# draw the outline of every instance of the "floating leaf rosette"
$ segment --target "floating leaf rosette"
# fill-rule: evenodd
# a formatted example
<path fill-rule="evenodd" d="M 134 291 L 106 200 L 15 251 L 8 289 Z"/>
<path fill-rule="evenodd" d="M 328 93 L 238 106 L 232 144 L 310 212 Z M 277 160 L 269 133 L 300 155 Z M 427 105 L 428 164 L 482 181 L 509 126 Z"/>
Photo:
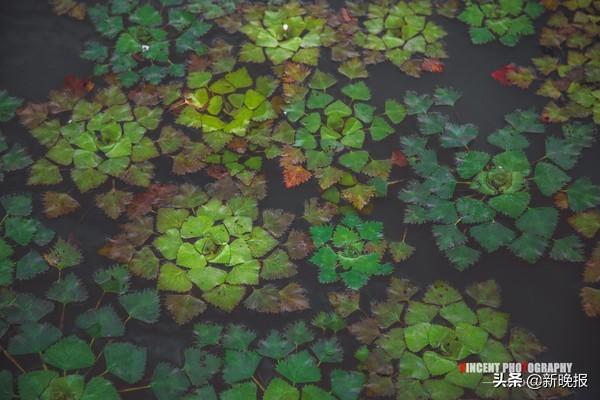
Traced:
<path fill-rule="evenodd" d="M 271 122 L 277 115 L 271 99 L 279 84 L 279 80 L 269 76 L 261 76 L 254 80 L 244 66 L 219 77 L 208 71 L 197 71 L 189 74 L 187 80 L 188 89 L 176 120 L 177 124 L 200 130 L 200 134 L 193 133 L 190 140 L 180 132 L 170 128 L 164 128 L 158 141 L 162 151 L 174 157 L 174 172 L 179 173 L 193 172 L 209 164 L 213 169 L 224 168 L 228 174 L 247 182 L 261 170 L 263 159 L 260 153 L 264 151 L 268 157 L 273 157 L 280 153 L 279 146 L 288 139 L 280 135 L 272 134 Z M 198 135 L 202 141 L 193 141 Z"/>
<path fill-rule="evenodd" d="M 359 400 L 365 378 L 361 372 L 339 368 L 344 356 L 341 344 L 335 336 L 318 336 L 305 322 L 299 321 L 279 330 L 272 330 L 269 334 L 259 338 L 255 332 L 241 325 L 230 324 L 226 327 L 211 323 L 198 323 L 192 328 L 196 343 L 185 350 L 183 364 L 179 366 L 164 362 L 157 364 L 148 388 L 158 400 L 180 399 L 229 400 L 247 399 L 251 400 L 300 399 L 345 400 Z"/>
<path fill-rule="evenodd" d="M 369 311 L 358 319 L 352 315 L 360 308 L 358 294 L 352 296 L 347 293 L 330 293 L 330 300 L 339 316 L 354 321 L 347 328 L 362 345 L 355 353 L 355 357 L 360 363 L 360 368 L 368 374 L 364 393 L 369 397 L 384 398 L 398 396 L 408 399 L 456 399 L 472 396 L 479 398 L 507 398 L 512 389 L 491 385 L 492 376 L 475 373 L 461 373 L 458 362 L 518 362 L 535 359 L 545 349 L 532 333 L 517 327 L 509 329 L 509 314 L 498 309 L 501 303 L 499 287 L 492 281 L 477 283 L 465 289 L 469 297 L 464 297 L 447 283 L 440 281 L 430 285 L 419 299 L 414 298 L 419 289 L 406 280 L 392 277 L 385 300 L 371 303 Z M 552 393 L 560 398 L 561 392 Z"/>
<path fill-rule="evenodd" d="M 95 75 L 103 75 L 110 72 L 117 74 L 122 84 L 127 87 L 132 86 L 141 79 L 148 83 L 157 84 L 168 78 L 182 78 L 185 74 L 185 66 L 180 60 L 183 55 L 205 55 L 208 49 L 201 39 L 212 27 L 211 20 L 231 13 L 236 8 L 237 1 L 180 1 L 160 0 L 161 7 L 157 8 L 154 3 L 146 1 L 128 1 L 112 0 L 107 4 L 98 4 L 89 8 L 88 14 L 96 29 L 105 41 L 92 40 L 87 42 L 82 54 L 82 58 L 96 62 Z"/>
<path fill-rule="evenodd" d="M 319 283 L 332 283 L 341 279 L 346 287 L 357 290 L 364 286 L 371 277 L 392 274 L 394 267 L 390 262 L 383 262 L 384 255 L 390 253 L 394 262 L 400 262 L 410 257 L 415 249 L 404 241 L 387 243 L 384 239 L 383 230 L 383 223 L 376 221 L 364 221 L 355 214 L 347 214 L 338 225 L 325 224 L 312 226 L 309 230 L 316 249 L 309 260 L 319 268 Z"/>
<path fill-rule="evenodd" d="M 545 121 L 559 123 L 574 119 L 592 117 L 596 124 L 600 123 L 600 111 L 598 89 L 599 60 L 598 41 L 600 18 L 598 14 L 599 6 L 592 2 L 558 2 L 556 3 L 545 3 L 548 8 L 554 12 L 548 19 L 540 34 L 539 42 L 546 50 L 543 56 L 532 58 L 533 67 L 520 67 L 510 64 L 496 71 L 492 76 L 502 83 L 508 85 L 513 85 L 526 89 L 535 82 L 536 94 L 550 99 L 541 114 Z"/>
<path fill-rule="evenodd" d="M 488 253 L 507 246 L 517 256 L 531 263 L 541 258 L 551 245 L 550 257 L 557 260 L 574 262 L 582 260 L 583 243 L 574 235 L 553 239 L 560 215 L 559 208 L 543 204 L 532 204 L 533 193 L 548 197 L 554 196 L 560 208 L 568 208 L 579 213 L 600 204 L 600 188 L 585 177 L 572 180 L 566 171 L 574 167 L 582 151 L 595 141 L 596 132 L 592 124 L 576 123 L 563 126 L 563 136 L 547 136 L 545 157 L 532 162 L 525 152 L 530 143 L 525 133 L 543 133 L 546 127 L 538 121 L 536 112 L 518 110 L 504 117 L 508 125 L 488 136 L 488 142 L 502 150 L 494 154 L 472 149 L 467 146 L 479 136 L 478 128 L 471 124 L 460 125 L 452 122 L 443 113 L 428 111 L 434 103 L 443 104 L 443 92 L 438 89 L 434 97 L 408 92 L 405 98 L 408 112 L 417 116 L 420 135 L 401 138 L 403 149 L 419 179 L 410 182 L 399 195 L 400 199 L 409 204 L 405 213 L 405 222 L 412 224 L 434 223 L 432 230 L 438 246 L 458 269 L 464 269 L 476 263 L 481 253 L 471 245 L 470 238 Z M 431 137 L 437 137 L 441 148 L 455 149 L 455 167 L 440 164 L 435 148 L 429 146 Z M 506 225 L 512 222 L 517 231 Z"/>
<path fill-rule="evenodd" d="M 32 136 L 47 149 L 45 156 L 34 163 L 31 168 L 27 184 L 34 185 L 54 185 L 63 181 L 62 170 L 68 169 L 71 179 L 82 193 L 98 187 L 110 177 L 118 178 L 128 184 L 139 186 L 149 186 L 155 167 L 148 161 L 160 154 L 148 133 L 158 127 L 162 113 L 162 108 L 132 104 L 118 86 L 110 86 L 96 91 L 94 95 L 78 96 L 71 91 L 67 90 L 53 92 L 48 103 L 30 104 L 20 111 L 21 122 L 30 130 Z M 168 96 L 167 89 L 163 95 Z"/>
<path fill-rule="evenodd" d="M 117 388 L 128 391 L 145 376 L 147 353 L 145 348 L 123 340 L 126 324 L 131 318 L 151 324 L 159 317 L 159 296 L 153 291 L 129 292 L 129 275 L 124 267 L 116 266 L 94 272 L 94 279 L 102 293 L 95 306 L 75 314 L 75 305 L 82 306 L 90 297 L 87 285 L 77 275 L 76 267 L 83 259 L 81 251 L 72 243 L 59 238 L 49 247 L 55 233 L 42 226 L 32 215 L 32 201 L 29 195 L 7 195 L 0 198 L 5 213 L 3 236 L 0 240 L 0 334 L 2 341 L 0 348 L 8 361 L 3 366 L 12 368 L 0 370 L 0 383 L 4 397 L 59 399 L 101 399 L 116 400 L 121 398 Z M 101 300 L 118 295 L 119 312 L 111 305 L 103 305 Z M 28 283 L 36 284 L 38 294 L 19 290 Z M 100 363 L 106 370 L 100 374 L 93 368 Z M 71 322 L 65 323 L 65 315 Z M 29 251 L 21 256 L 25 249 Z"/>
<path fill-rule="evenodd" d="M 347 19 L 342 18 L 342 26 L 341 31 L 347 34 L 345 40 L 340 39 L 333 51 L 344 58 L 352 56 L 352 48 L 359 48 L 363 53 L 361 59 L 368 63 L 376 63 L 388 60 L 398 67 L 404 72 L 412 76 L 419 77 L 422 71 L 441 72 L 443 65 L 439 60 L 447 57 L 442 40 L 446 35 L 445 30 L 432 20 L 433 10 L 432 3 L 428 1 L 411 2 L 388 0 L 381 0 L 372 2 L 346 2 L 350 14 Z"/>
<path fill-rule="evenodd" d="M 241 11 L 239 30 L 247 36 L 251 42 L 242 45 L 240 51 L 240 61 L 262 63 L 268 58 L 272 63 L 277 65 L 289 60 L 299 63 L 316 66 L 319 60 L 321 47 L 331 46 L 334 32 L 326 23 L 330 12 L 326 2 L 321 2 L 307 7 L 297 1 L 289 1 L 284 3 L 262 4 L 258 2 L 246 5 Z"/>
<path fill-rule="evenodd" d="M 287 242 L 279 241 L 287 231 L 294 218 L 291 214 L 280 211 L 265 210 L 260 218 L 256 199 L 242 195 L 240 191 L 227 193 L 226 197 L 211 197 L 195 186 L 185 185 L 170 189 L 146 207 L 140 209 L 134 200 L 128 214 L 134 219 L 123 226 L 123 232 L 110 240 L 100 252 L 107 257 L 126 264 L 133 275 L 150 280 L 156 280 L 157 290 L 182 294 L 177 297 L 195 307 L 196 315 L 204 311 L 206 307 L 205 301 L 223 310 L 230 312 L 248 295 L 248 287 L 258 286 L 264 281 L 286 278 L 296 274 L 296 265 L 290 260 L 304 258 L 310 250 L 310 242 L 306 235 L 294 230 L 289 233 Z M 269 296 L 269 308 L 264 308 L 250 302 L 259 295 L 252 295 L 246 304 L 249 308 L 261 311 L 276 312 L 301 310 L 308 306 L 303 289 L 294 283 L 277 289 L 271 284 L 262 287 L 263 293 L 275 291 L 275 297 Z M 196 291 L 200 292 L 204 301 L 194 296 Z"/>
<path fill-rule="evenodd" d="M 370 90 L 363 80 L 340 87 L 345 96 L 344 100 L 335 98 L 326 91 L 338 82 L 332 75 L 316 70 L 307 83 L 307 90 L 302 91 L 295 89 L 298 93 L 284 106 L 283 110 L 289 122 L 284 122 L 277 126 L 277 130 L 296 131 L 293 146 L 285 149 L 280 159 L 286 186 L 293 187 L 305 182 L 315 175 L 326 199 L 335 202 L 343 198 L 359 209 L 364 208 L 374 196 L 385 196 L 387 192 L 387 182 L 392 166 L 390 159 L 374 160 L 364 148 L 367 137 L 366 130 L 373 141 L 381 141 L 396 131 L 392 126 L 401 122 L 406 114 L 404 106 L 396 101 L 388 100 L 385 105 L 385 116 L 375 115 L 375 108 L 367 102 L 372 98 Z"/>
<path fill-rule="evenodd" d="M 533 35 L 535 32 L 533 21 L 544 13 L 544 8 L 540 2 L 525 0 L 474 1 L 470 0 L 465 3 L 464 10 L 458 15 L 458 19 L 469 26 L 469 32 L 471 40 L 474 44 L 482 44 L 497 40 L 507 46 L 515 46 L 519 41 L 522 36 Z"/>

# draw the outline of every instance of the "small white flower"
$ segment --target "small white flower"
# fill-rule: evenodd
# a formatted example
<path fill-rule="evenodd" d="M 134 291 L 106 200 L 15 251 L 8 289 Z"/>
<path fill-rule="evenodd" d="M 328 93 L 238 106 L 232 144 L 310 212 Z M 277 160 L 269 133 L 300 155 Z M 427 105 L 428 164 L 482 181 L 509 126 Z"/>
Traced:
<path fill-rule="evenodd" d="M 143 45 L 141 46 L 142 52 L 145 52 L 149 50 L 150 48 L 150 46 L 148 45 Z"/>
<path fill-rule="evenodd" d="M 286 23 L 284 23 L 283 26 L 283 30 L 286 31 L 289 29 L 289 25 Z"/>

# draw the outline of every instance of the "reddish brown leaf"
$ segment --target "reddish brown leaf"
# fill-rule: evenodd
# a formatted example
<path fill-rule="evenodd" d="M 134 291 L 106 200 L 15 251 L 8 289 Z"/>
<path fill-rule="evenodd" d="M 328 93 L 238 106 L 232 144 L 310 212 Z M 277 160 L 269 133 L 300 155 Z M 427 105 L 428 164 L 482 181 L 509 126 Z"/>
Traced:
<path fill-rule="evenodd" d="M 103 194 L 99 194 L 95 196 L 96 205 L 101 209 L 102 209 L 107 216 L 112 219 L 117 219 L 126 209 L 133 199 L 133 193 L 117 190 L 113 187 L 111 190 Z"/>
<path fill-rule="evenodd" d="M 344 292 L 331 292 L 327 295 L 330 303 L 334 308 L 335 312 L 343 318 L 347 317 L 356 311 L 360 310 L 360 296 L 359 292 L 349 290 Z"/>
<path fill-rule="evenodd" d="M 154 230 L 154 218 L 150 216 L 145 217 L 137 218 L 136 217 L 133 221 L 123 224 L 120 226 L 127 241 L 128 241 L 135 246 L 140 246 L 145 243 L 152 234 Z"/>
<path fill-rule="evenodd" d="M 44 213 L 49 218 L 56 218 L 76 211 L 80 206 L 79 202 L 66 193 L 62 193 L 50 191 L 44 193 L 43 200 Z"/>
<path fill-rule="evenodd" d="M 581 289 L 580 295 L 582 303 L 582 307 L 584 311 L 588 317 L 596 317 L 600 316 L 600 289 L 589 287 L 585 287 Z"/>
<path fill-rule="evenodd" d="M 517 69 L 515 64 L 511 63 L 510 63 L 496 70 L 491 73 L 491 77 L 503 85 L 507 86 L 511 86 L 512 84 L 509 80 L 507 76 L 508 72 L 515 72 Z"/>
<path fill-rule="evenodd" d="M 67 75 L 64 79 L 64 87 L 76 95 L 82 98 L 86 94 L 92 91 L 94 87 L 94 83 L 90 80 L 86 79 L 80 79 L 73 75 Z"/>
<path fill-rule="evenodd" d="M 166 295 L 165 302 L 167 308 L 174 320 L 178 325 L 182 325 L 188 322 L 205 311 L 207 307 L 206 302 L 191 295 Z"/>
<path fill-rule="evenodd" d="M 313 176 L 310 172 L 303 167 L 298 165 L 293 165 L 283 169 L 284 183 L 288 189 L 299 185 L 309 180 Z"/>
<path fill-rule="evenodd" d="M 282 288 L 279 292 L 281 312 L 286 312 L 301 311 L 309 308 L 309 302 L 306 293 L 305 289 L 296 283 L 291 283 Z"/>
<path fill-rule="evenodd" d="M 444 63 L 437 59 L 427 58 L 425 58 L 421 64 L 421 69 L 424 71 L 435 73 L 439 73 L 443 72 L 444 68 Z"/>
<path fill-rule="evenodd" d="M 144 215 L 150 211 L 154 207 L 159 207 L 168 203 L 177 192 L 177 186 L 168 184 L 151 184 L 147 191 L 135 194 L 132 201 L 127 209 L 127 213 L 130 218 L 136 218 Z"/>
<path fill-rule="evenodd" d="M 392 152 L 391 159 L 391 163 L 399 167 L 404 167 L 408 165 L 408 161 L 406 157 L 401 150 L 395 150 Z"/>
<path fill-rule="evenodd" d="M 49 108 L 47 103 L 29 103 L 17 111 L 17 114 L 20 120 L 21 124 L 30 129 L 32 129 L 38 126 L 47 119 Z"/>
<path fill-rule="evenodd" d="M 309 235 L 302 231 L 294 230 L 291 231 L 285 244 L 288 254 L 291 259 L 296 260 L 303 259 L 311 253 L 314 247 L 311 239 Z"/>
<path fill-rule="evenodd" d="M 221 165 L 216 165 L 216 164 L 208 167 L 206 170 L 207 175 L 215 179 L 219 180 L 229 176 L 229 172 L 225 166 Z"/>
<path fill-rule="evenodd" d="M 148 106 L 152 106 L 157 105 L 160 101 L 160 97 L 159 92 L 156 86 L 148 84 L 141 84 L 129 92 L 127 96 L 132 101 L 138 105 Z"/>
<path fill-rule="evenodd" d="M 228 149 L 239 154 L 244 154 L 247 150 L 248 143 L 245 139 L 238 137 L 234 137 L 227 145 Z"/>
<path fill-rule="evenodd" d="M 594 249 L 590 257 L 587 262 L 584 270 L 583 279 L 584 283 L 595 283 L 600 281 L 600 241 Z"/>
<path fill-rule="evenodd" d="M 359 321 L 349 326 L 348 329 L 355 337 L 358 341 L 365 344 L 369 344 L 373 342 L 380 334 L 379 326 L 377 320 L 373 318 L 367 318 Z"/>
<path fill-rule="evenodd" d="M 130 242 L 127 239 L 126 235 L 122 234 L 108 240 L 107 242 L 102 248 L 98 250 L 98 254 L 118 262 L 127 263 L 131 260 L 134 252 L 134 249 Z"/>
<path fill-rule="evenodd" d="M 554 203 L 557 208 L 562 209 L 568 209 L 569 205 L 568 202 L 568 198 L 565 192 L 558 192 L 554 197 Z"/>
<path fill-rule="evenodd" d="M 355 19 L 350 13 L 348 9 L 344 7 L 343 6 L 340 10 L 340 18 L 343 23 L 350 23 L 354 21 L 355 21 Z"/>

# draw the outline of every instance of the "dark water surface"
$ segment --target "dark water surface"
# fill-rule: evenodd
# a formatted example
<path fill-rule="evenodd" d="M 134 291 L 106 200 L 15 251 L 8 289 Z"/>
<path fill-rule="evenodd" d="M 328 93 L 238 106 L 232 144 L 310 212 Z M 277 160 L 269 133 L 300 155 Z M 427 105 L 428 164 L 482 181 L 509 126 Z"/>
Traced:
<path fill-rule="evenodd" d="M 511 313 L 511 323 L 532 331 L 548 349 L 540 358 L 544 361 L 573 362 L 575 372 L 589 373 L 589 388 L 574 395 L 576 399 L 600 400 L 600 321 L 585 317 L 580 307 L 579 290 L 581 286 L 582 264 L 563 264 L 545 259 L 532 266 L 505 251 L 483 256 L 477 265 L 462 273 L 455 270 L 436 248 L 429 227 L 409 226 L 407 241 L 418 248 L 414 256 L 396 270 L 395 275 L 407 278 L 423 287 L 437 279 L 447 280 L 460 290 L 476 281 L 495 279 L 503 289 L 503 310 Z M 502 86 L 490 78 L 490 72 L 509 62 L 526 65 L 531 57 L 542 54 L 534 36 L 525 38 L 513 49 L 495 43 L 476 47 L 470 43 L 465 27 L 460 23 L 440 18 L 449 34 L 446 40 L 449 59 L 443 74 L 429 74 L 417 79 L 406 76 L 390 64 L 369 67 L 370 76 L 367 82 L 373 93 L 375 105 L 381 106 L 386 98 L 402 98 L 406 89 L 428 94 L 438 85 L 455 87 L 464 93 L 456 108 L 458 122 L 476 124 L 486 135 L 505 125 L 503 116 L 517 108 L 542 107 L 545 101 L 531 92 Z M 78 57 L 84 42 L 95 35 L 90 24 L 52 15 L 46 0 L 0 0 L 0 88 L 29 101 L 45 101 L 50 90 L 61 87 L 65 75 L 91 76 L 92 65 Z M 78 269 L 79 275 L 89 279 L 94 270 L 108 266 L 111 262 L 95 254 L 106 238 L 116 232 L 117 224 L 107 219 L 98 208 L 91 207 L 48 224 L 64 237 L 72 232 L 84 251 L 85 261 Z M 190 326 L 180 327 L 164 318 L 153 327 L 131 320 L 127 330 L 128 340 L 148 347 L 152 366 L 158 360 L 170 360 L 178 365 L 182 363 L 183 349 L 191 344 Z M 316 184 L 309 184 L 287 191 L 282 184 L 279 170 L 274 163 L 267 163 L 269 195 L 260 206 L 285 209 L 301 215 L 304 200 L 317 195 Z M 265 316 L 239 308 L 233 314 L 227 314 L 210 309 L 202 316 L 213 321 L 243 323 L 264 334 L 268 329 L 282 327 L 295 318 L 309 318 L 314 312 L 310 310 L 293 316 Z M 373 217 L 385 222 L 387 236 L 393 240 L 400 239 L 405 228 L 402 222 L 403 209 L 393 190 L 387 199 L 376 200 Z M 327 303 L 326 292 L 338 288 L 332 285 L 326 289 L 316 281 L 316 268 L 305 262 L 300 262 L 297 280 L 309 290 L 313 310 Z M 574 176 L 588 176 L 600 182 L 600 144 L 588 149 L 573 172 Z M 30 137 L 26 130 L 13 120 L 2 130 L 9 138 L 27 144 L 37 156 L 42 150 Z M 398 134 L 370 147 L 369 151 L 377 158 L 389 156 L 391 148 L 398 147 Z M 0 190 L 2 194 L 22 190 L 25 173 L 8 176 Z M 381 296 L 388 278 L 373 280 L 364 290 L 363 298 L 376 298 Z M 167 161 L 157 161 L 157 181 L 172 181 Z M 71 316 L 86 309 L 100 294 L 92 290 L 87 304 L 69 306 Z M 178 182 L 205 183 L 206 179 L 196 174 L 177 179 Z M 399 135 L 413 133 L 414 125 L 406 121 L 401 125 Z M 532 152 L 543 154 L 542 140 L 534 141 Z M 476 145 L 486 149 L 485 135 L 481 135 Z M 334 64 L 323 59 L 321 67 L 330 70 Z M 84 204 L 93 205 L 92 196 L 86 195 Z M 352 365 L 351 354 L 347 354 L 348 367 Z M 408 169 L 400 178 L 409 178 Z M 73 322 L 67 319 L 67 330 Z M 141 400 L 148 395 L 139 394 Z"/>

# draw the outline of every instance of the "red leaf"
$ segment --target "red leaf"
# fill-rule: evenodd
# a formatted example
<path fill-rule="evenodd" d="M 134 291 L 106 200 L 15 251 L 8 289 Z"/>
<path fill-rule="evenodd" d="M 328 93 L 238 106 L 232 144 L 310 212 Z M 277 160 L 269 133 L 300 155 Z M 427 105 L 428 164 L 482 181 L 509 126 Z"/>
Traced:
<path fill-rule="evenodd" d="M 436 59 L 429 58 L 425 58 L 422 63 L 420 68 L 424 71 L 435 73 L 439 73 L 443 72 L 444 68 L 444 65 L 440 60 Z"/>
<path fill-rule="evenodd" d="M 391 157 L 391 161 L 392 165 L 395 165 L 399 167 L 404 167 L 408 165 L 408 161 L 405 155 L 399 150 L 394 150 L 392 153 Z"/>
<path fill-rule="evenodd" d="M 312 177 L 311 173 L 303 167 L 299 165 L 290 165 L 283 168 L 284 183 L 287 189 L 291 188 L 299 185 L 306 182 Z"/>
<path fill-rule="evenodd" d="M 130 218 L 136 218 L 146 214 L 154 207 L 163 204 L 168 203 L 172 197 L 177 193 L 177 186 L 165 184 L 154 184 L 149 186 L 149 189 L 145 192 L 138 193 L 134 196 L 133 200 L 127 209 L 127 213 Z"/>
<path fill-rule="evenodd" d="M 227 169 L 222 165 L 210 165 L 206 170 L 207 175 L 215 179 L 219 180 L 229 176 L 229 173 Z"/>
<path fill-rule="evenodd" d="M 510 63 L 491 73 L 491 77 L 503 85 L 507 86 L 511 86 L 512 84 L 506 75 L 510 72 L 516 72 L 517 70 L 516 65 L 512 63 Z"/>
<path fill-rule="evenodd" d="M 64 79 L 64 87 L 80 97 L 82 97 L 87 93 L 91 92 L 94 88 L 94 84 L 91 80 L 78 78 L 73 75 L 67 75 Z"/>
<path fill-rule="evenodd" d="M 355 20 L 347 9 L 345 7 L 340 9 L 340 16 L 341 20 L 345 23 L 349 23 L 354 21 Z"/>

